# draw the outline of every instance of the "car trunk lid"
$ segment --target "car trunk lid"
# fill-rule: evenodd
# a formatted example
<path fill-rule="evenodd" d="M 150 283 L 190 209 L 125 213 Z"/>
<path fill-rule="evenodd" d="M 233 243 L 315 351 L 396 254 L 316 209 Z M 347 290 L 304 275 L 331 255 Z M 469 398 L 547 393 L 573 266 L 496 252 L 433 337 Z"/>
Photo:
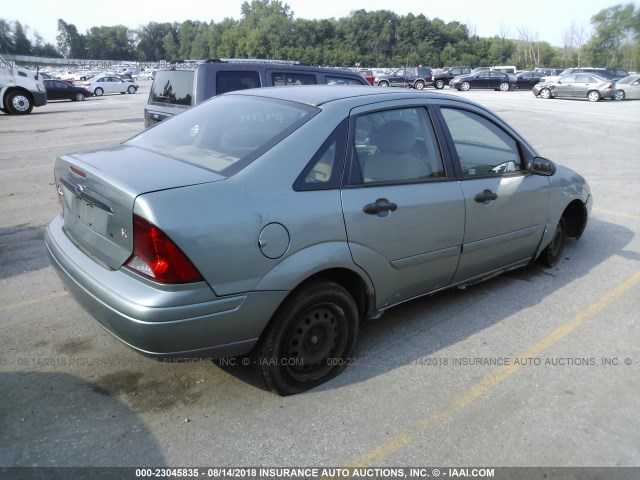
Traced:
<path fill-rule="evenodd" d="M 55 178 L 65 224 L 64 229 L 71 240 L 89 256 L 106 267 L 116 270 L 129 258 L 133 250 L 133 212 L 135 200 L 138 196 L 145 193 L 222 180 L 224 177 L 208 170 L 146 150 L 126 145 L 118 145 L 104 149 L 87 151 L 56 157 L 54 169 Z"/>

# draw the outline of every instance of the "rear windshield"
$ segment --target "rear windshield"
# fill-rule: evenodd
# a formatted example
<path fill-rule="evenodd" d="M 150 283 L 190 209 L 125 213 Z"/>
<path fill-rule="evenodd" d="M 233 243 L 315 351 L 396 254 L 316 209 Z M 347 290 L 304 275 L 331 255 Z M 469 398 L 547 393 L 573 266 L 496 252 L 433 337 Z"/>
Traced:
<path fill-rule="evenodd" d="M 160 123 L 129 140 L 125 144 L 156 152 L 212 171 L 227 177 L 236 173 L 249 164 L 299 127 L 319 111 L 317 108 L 293 102 L 258 97 L 229 95 L 217 97 Z"/>
<path fill-rule="evenodd" d="M 192 106 L 193 94 L 194 71 L 190 70 L 176 70 L 174 71 L 158 71 L 152 86 L 149 101 L 151 103 L 155 103 Z"/>

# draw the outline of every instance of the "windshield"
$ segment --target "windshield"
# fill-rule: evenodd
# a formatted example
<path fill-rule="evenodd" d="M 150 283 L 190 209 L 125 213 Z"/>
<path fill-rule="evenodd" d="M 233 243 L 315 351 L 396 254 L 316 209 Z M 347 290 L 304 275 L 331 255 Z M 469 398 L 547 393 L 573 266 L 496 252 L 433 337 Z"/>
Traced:
<path fill-rule="evenodd" d="M 154 126 L 124 143 L 156 152 L 210 170 L 227 177 L 239 171 L 290 134 L 319 111 L 315 108 L 293 102 L 250 96 L 231 95 L 216 97 Z"/>

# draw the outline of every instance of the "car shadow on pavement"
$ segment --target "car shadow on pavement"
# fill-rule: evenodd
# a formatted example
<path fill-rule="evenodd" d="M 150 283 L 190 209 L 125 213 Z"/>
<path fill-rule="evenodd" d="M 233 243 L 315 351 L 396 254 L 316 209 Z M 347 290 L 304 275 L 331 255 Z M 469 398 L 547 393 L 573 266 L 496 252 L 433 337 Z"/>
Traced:
<path fill-rule="evenodd" d="M 536 306 L 558 290 L 588 275 L 590 271 L 614 255 L 640 261 L 640 254 L 624 249 L 636 234 L 625 227 L 591 218 L 584 235 L 579 241 L 569 239 L 562 261 L 554 268 L 546 268 L 536 263 L 506 273 L 463 289 L 451 289 L 410 301 L 390 309 L 379 319 L 361 325 L 353 360 L 344 372 L 331 381 L 316 388 L 315 392 L 333 389 L 364 381 L 431 356 L 437 356 L 438 352 L 514 315 Z M 230 375 L 259 388 L 263 388 L 254 368 L 243 368 L 240 360 L 233 366 L 218 366 Z M 497 353 L 497 346 L 488 346 L 488 351 Z"/>
<path fill-rule="evenodd" d="M 28 223 L 0 228 L 0 264 L 2 267 L 0 270 L 0 280 L 6 279 L 15 276 L 47 267 L 50 263 L 47 257 L 46 250 L 44 243 L 44 233 L 46 227 L 33 225 Z"/>
<path fill-rule="evenodd" d="M 115 467 L 148 465 L 167 466 L 159 444 L 141 419 L 123 402 L 112 396 L 106 396 L 95 391 L 95 386 L 75 376 L 64 373 L 22 372 L 2 372 L 0 378 L 0 470 L 4 467 Z"/>
<path fill-rule="evenodd" d="M 388 311 L 380 320 L 363 325 L 354 356 L 361 357 L 355 368 L 347 370 L 333 381 L 318 389 L 337 388 L 346 384 L 357 383 L 385 373 L 399 367 L 416 364 L 426 357 L 437 356 L 439 351 L 471 337 L 479 332 L 513 316 L 524 310 L 535 311 L 535 307 L 557 291 L 586 276 L 596 267 L 615 255 L 640 261 L 640 253 L 624 250 L 636 234 L 623 226 L 590 218 L 586 231 L 580 240 L 569 239 L 562 259 L 556 267 L 548 268 L 536 263 L 509 272 L 463 289 L 452 289 L 402 304 Z M 487 352 L 500 356 L 500 344 L 486 346 Z M 549 309 L 540 311 L 540 317 L 547 317 Z M 565 297 L 566 302 L 575 302 L 571 298 Z M 559 311 L 568 311 L 563 307 Z"/>

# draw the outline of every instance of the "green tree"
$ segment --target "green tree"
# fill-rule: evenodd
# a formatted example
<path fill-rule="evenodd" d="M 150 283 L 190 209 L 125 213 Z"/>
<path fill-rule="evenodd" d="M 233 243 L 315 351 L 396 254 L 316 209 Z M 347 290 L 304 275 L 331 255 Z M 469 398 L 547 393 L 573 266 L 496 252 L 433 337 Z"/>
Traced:
<path fill-rule="evenodd" d="M 602 10 L 592 17 L 591 22 L 594 28 L 594 34 L 586 48 L 591 64 L 605 66 L 621 66 L 625 59 L 623 53 L 625 46 L 633 43 L 637 44 L 637 32 L 636 28 L 638 15 L 632 3 L 624 5 L 620 4 Z"/>
<path fill-rule="evenodd" d="M 25 28 L 19 21 L 15 21 L 13 25 L 13 51 L 9 53 L 14 53 L 22 55 L 31 55 L 32 46 L 31 42 L 26 35 Z"/>
<path fill-rule="evenodd" d="M 84 36 L 78 33 L 78 31 L 75 25 L 67 23 L 61 19 L 58 19 L 58 27 L 57 44 L 58 50 L 65 58 L 75 58 L 82 59 L 86 58 L 86 49 Z"/>
<path fill-rule="evenodd" d="M 169 56 L 166 47 L 166 38 L 169 34 L 174 45 L 177 45 L 177 24 L 151 22 L 146 25 L 140 27 L 137 32 L 137 36 L 138 42 L 136 47 L 138 59 L 144 61 L 156 61 L 169 59 L 177 57 L 177 52 L 173 52 Z"/>
<path fill-rule="evenodd" d="M 14 47 L 13 30 L 11 24 L 7 21 L 3 19 L 0 19 L 0 52 L 8 53 L 13 51 Z"/>

